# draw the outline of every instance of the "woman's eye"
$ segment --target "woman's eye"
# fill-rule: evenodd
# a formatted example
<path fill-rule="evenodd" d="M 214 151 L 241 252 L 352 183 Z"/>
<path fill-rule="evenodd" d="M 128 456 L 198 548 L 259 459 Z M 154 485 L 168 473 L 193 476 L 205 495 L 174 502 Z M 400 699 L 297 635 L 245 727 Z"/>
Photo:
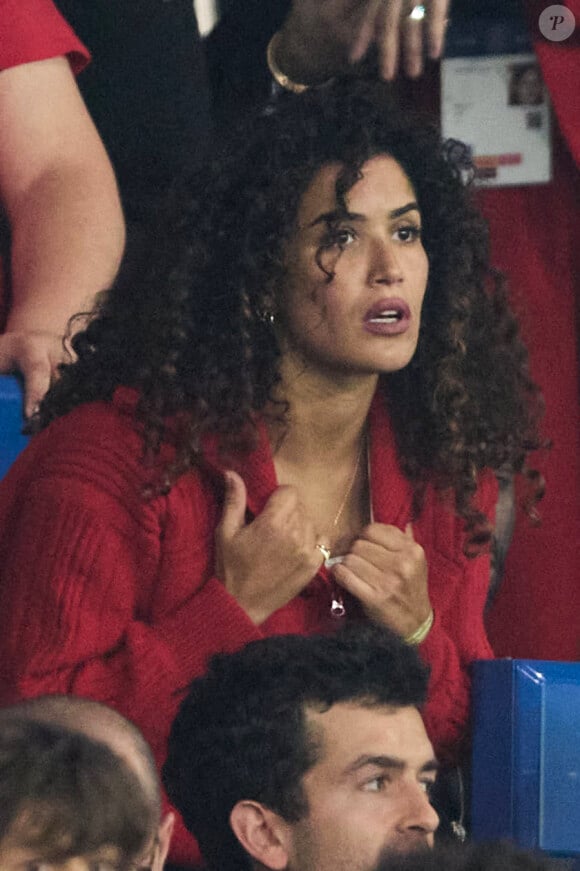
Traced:
<path fill-rule="evenodd" d="M 335 246 L 342 250 L 350 245 L 356 238 L 356 234 L 354 230 L 345 227 L 332 230 L 326 235 L 323 241 L 323 246 L 330 248 Z"/>
<path fill-rule="evenodd" d="M 426 794 L 430 796 L 433 790 L 435 784 L 434 781 L 428 780 L 430 781 L 422 781 L 420 782 L 421 786 Z"/>
<path fill-rule="evenodd" d="M 421 228 L 417 225 L 406 225 L 398 228 L 395 232 L 395 234 L 400 241 L 405 243 L 415 241 L 421 237 Z"/>

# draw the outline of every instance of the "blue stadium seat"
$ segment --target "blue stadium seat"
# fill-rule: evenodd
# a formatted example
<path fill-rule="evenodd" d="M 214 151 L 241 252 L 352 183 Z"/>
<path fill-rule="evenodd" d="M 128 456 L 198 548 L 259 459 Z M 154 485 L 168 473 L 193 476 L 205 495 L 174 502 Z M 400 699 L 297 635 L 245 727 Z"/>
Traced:
<path fill-rule="evenodd" d="M 26 445 L 29 439 L 21 433 L 24 424 L 23 411 L 23 394 L 20 381 L 14 376 L 0 376 L 0 479 L 4 476 L 16 457 Z"/>
<path fill-rule="evenodd" d="M 507 838 L 526 848 L 540 849 L 553 855 L 571 859 L 574 866 L 580 867 L 580 663 L 506 659 L 474 663 L 473 684 L 472 833 L 476 840 Z M 571 619 L 577 619 L 576 611 L 571 603 Z"/>

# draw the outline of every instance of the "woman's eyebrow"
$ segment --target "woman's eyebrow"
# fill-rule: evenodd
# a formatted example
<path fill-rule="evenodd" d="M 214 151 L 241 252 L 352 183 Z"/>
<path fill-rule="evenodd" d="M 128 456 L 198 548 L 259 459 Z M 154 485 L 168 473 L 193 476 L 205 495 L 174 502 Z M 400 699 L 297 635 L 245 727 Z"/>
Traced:
<path fill-rule="evenodd" d="M 310 228 L 322 223 L 331 224 L 341 220 L 362 221 L 366 220 L 366 215 L 336 209 L 321 214 L 306 226 Z M 416 211 L 420 213 L 419 205 L 414 200 L 404 205 L 391 211 L 388 214 L 389 219 L 395 219 L 411 211 Z"/>
<path fill-rule="evenodd" d="M 306 226 L 310 228 L 322 223 L 331 224 L 344 219 L 354 221 L 361 220 L 365 220 L 365 216 L 361 214 L 348 212 L 343 210 L 336 209 L 321 214 Z"/>
<path fill-rule="evenodd" d="M 420 213 L 418 202 L 412 201 L 405 205 L 390 212 L 389 214 L 389 218 L 394 219 L 399 217 L 411 211 L 416 211 Z"/>

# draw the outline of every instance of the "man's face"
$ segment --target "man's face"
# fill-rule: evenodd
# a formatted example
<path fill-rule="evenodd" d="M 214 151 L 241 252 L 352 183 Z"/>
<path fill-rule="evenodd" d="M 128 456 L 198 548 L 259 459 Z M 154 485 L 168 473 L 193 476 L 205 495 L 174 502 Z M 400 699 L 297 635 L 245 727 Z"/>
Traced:
<path fill-rule="evenodd" d="M 340 703 L 323 713 L 308 711 L 307 724 L 321 745 L 319 760 L 305 776 L 303 782 L 309 809 L 307 816 L 289 828 L 291 832 L 288 868 L 292 871 L 370 871 L 385 850 L 408 851 L 432 845 L 434 832 L 438 825 L 438 817 L 429 800 L 429 792 L 436 775 L 437 764 L 419 712 L 415 707 L 368 707 Z"/>

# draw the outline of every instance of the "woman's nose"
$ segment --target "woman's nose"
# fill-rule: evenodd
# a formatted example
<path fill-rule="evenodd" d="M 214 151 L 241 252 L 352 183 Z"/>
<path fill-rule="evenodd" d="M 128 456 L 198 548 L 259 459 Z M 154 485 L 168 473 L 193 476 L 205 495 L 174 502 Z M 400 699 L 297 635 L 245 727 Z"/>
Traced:
<path fill-rule="evenodd" d="M 380 284 L 389 285 L 398 283 L 403 279 L 403 274 L 401 265 L 395 245 L 389 240 L 380 238 L 375 238 L 369 244 L 369 283 L 372 285 Z"/>

